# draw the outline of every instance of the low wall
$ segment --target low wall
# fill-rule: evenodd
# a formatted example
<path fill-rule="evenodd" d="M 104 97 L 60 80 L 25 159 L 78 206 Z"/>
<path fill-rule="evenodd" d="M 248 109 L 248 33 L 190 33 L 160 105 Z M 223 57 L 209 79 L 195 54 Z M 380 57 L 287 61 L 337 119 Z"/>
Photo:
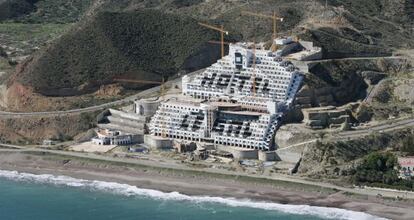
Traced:
<path fill-rule="evenodd" d="M 135 108 L 135 112 L 139 115 L 147 117 L 152 117 L 156 112 L 160 104 L 160 100 L 150 100 L 146 99 L 148 100 L 139 100 L 134 103 Z"/>
<path fill-rule="evenodd" d="M 254 149 L 240 148 L 236 147 L 222 146 L 218 145 L 220 146 L 217 146 L 217 149 L 231 153 L 235 159 L 258 159 L 258 150 Z"/>
<path fill-rule="evenodd" d="M 136 128 L 141 130 L 145 129 L 144 128 L 145 123 L 141 122 L 139 122 L 132 120 L 124 118 L 117 117 L 111 116 L 107 116 L 109 123 L 113 123 L 121 125 L 124 125 L 129 127 Z"/>
<path fill-rule="evenodd" d="M 278 156 L 275 151 L 259 151 L 258 154 L 258 159 L 261 161 L 279 161 L 281 160 Z"/>
<path fill-rule="evenodd" d="M 139 115 L 131 113 L 127 113 L 120 111 L 112 109 L 109 109 L 109 111 L 112 116 L 126 118 L 138 121 L 145 123 L 145 118 Z"/>
<path fill-rule="evenodd" d="M 134 144 L 139 144 L 144 142 L 144 135 L 131 135 L 132 141 Z"/>

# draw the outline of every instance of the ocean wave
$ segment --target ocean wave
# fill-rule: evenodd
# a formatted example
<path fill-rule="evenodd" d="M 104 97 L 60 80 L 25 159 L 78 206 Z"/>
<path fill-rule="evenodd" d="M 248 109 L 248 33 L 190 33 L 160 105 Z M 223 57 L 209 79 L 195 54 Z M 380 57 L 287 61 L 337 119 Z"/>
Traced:
<path fill-rule="evenodd" d="M 246 199 L 227 198 L 206 196 L 190 196 L 175 192 L 166 193 L 157 190 L 145 189 L 130 185 L 113 182 L 108 182 L 92 180 L 78 179 L 67 176 L 58 176 L 47 174 L 43 174 L 39 175 L 14 171 L 8 171 L 0 170 L 0 178 L 5 178 L 10 180 L 54 185 L 61 186 L 78 187 L 123 195 L 128 196 L 140 196 L 149 197 L 154 199 L 165 200 L 183 201 L 195 203 L 213 203 L 226 205 L 232 207 L 244 207 L 268 210 L 274 210 L 290 214 L 309 215 L 330 219 L 349 219 L 370 220 L 385 219 L 361 212 L 351 211 L 345 209 L 321 207 L 305 205 L 292 205 L 267 202 L 254 201 Z"/>

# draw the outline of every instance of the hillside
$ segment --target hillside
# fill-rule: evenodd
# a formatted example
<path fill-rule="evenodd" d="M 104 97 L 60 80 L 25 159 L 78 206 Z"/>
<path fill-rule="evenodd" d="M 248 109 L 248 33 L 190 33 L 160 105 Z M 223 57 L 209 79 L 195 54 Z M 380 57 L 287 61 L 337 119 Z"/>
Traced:
<path fill-rule="evenodd" d="M 204 67 L 215 61 L 218 57 L 219 50 L 215 47 L 205 43 L 217 37 L 215 32 L 204 29 L 197 24 L 196 20 L 182 16 L 171 15 L 152 10 L 139 12 L 105 12 L 98 14 L 96 18 L 78 28 L 74 29 L 61 37 L 44 50 L 35 55 L 22 72 L 17 73 L 18 81 L 26 86 L 34 88 L 35 92 L 50 96 L 75 95 L 96 90 L 100 85 L 112 82 L 113 77 L 126 74 L 130 77 L 138 79 L 155 80 L 161 81 L 161 77 L 172 75 L 181 69 L 189 71 Z"/>
<path fill-rule="evenodd" d="M 199 0 L 195 1 L 181 0 L 74 0 L 69 2 L 61 0 L 29 1 L 34 8 L 30 11 L 0 23 L 0 44 L 6 45 L 6 51 L 12 54 L 9 59 L 23 60 L 27 54 L 32 56 L 18 66 L 17 71 L 8 81 L 8 108 L 12 110 L 39 109 L 60 109 L 65 107 L 59 106 L 34 106 L 38 98 L 47 100 L 51 96 L 77 96 L 83 94 L 91 95 L 103 84 L 110 84 L 112 77 L 125 74 L 133 78 L 151 80 L 161 80 L 162 76 L 171 76 L 182 70 L 189 71 L 208 65 L 219 57 L 218 45 L 207 44 L 206 40 L 217 39 L 217 33 L 209 31 L 197 25 L 196 21 L 208 21 L 212 23 L 221 24 L 238 40 L 247 40 L 267 41 L 271 39 L 272 20 L 243 15 L 242 11 L 251 11 L 270 15 L 273 11 L 285 18 L 283 22 L 278 24 L 278 35 L 296 35 L 301 39 L 313 41 L 324 49 L 324 58 L 336 58 L 370 56 L 389 56 L 396 51 L 414 47 L 414 38 L 411 30 L 414 20 L 414 2 L 407 0 L 328 0 L 326 8 L 323 0 L 308 1 L 300 0 L 269 0 L 257 1 L 235 0 L 230 1 L 214 0 Z M 328 104 L 332 100 L 338 105 L 357 100 L 365 95 L 367 89 L 362 77 L 357 73 L 358 69 L 371 70 L 370 64 L 363 61 L 359 64 L 344 64 L 314 67 L 315 78 L 325 77 L 317 81 L 329 87 L 323 95 L 327 100 L 313 100 L 313 105 Z M 27 29 L 37 30 L 33 39 L 28 39 Z M 337 81 L 328 81 L 336 76 Z M 311 88 L 315 86 L 310 78 Z M 135 89 L 143 87 L 138 84 Z"/>
<path fill-rule="evenodd" d="M 72 23 L 78 21 L 85 11 L 89 8 L 91 3 L 94 0 L 73 0 L 69 1 L 61 0 L 0 0 L 0 21 L 5 20 L 11 20 L 16 22 L 33 23 Z"/>
<path fill-rule="evenodd" d="M 400 187 L 388 182 L 380 183 L 382 182 L 377 180 L 383 178 L 381 174 L 367 170 L 361 169 L 366 160 L 375 155 L 380 155 L 384 152 L 394 157 L 407 155 L 407 149 L 412 149 L 411 144 L 414 139 L 414 135 L 412 127 L 406 129 L 389 132 L 375 133 L 366 137 L 362 137 L 352 140 L 344 140 L 340 141 L 334 140 L 329 141 L 322 139 L 305 147 L 302 157 L 303 159 L 300 164 L 298 172 L 303 175 L 315 178 L 325 178 L 333 181 L 345 183 L 344 180 L 355 183 L 353 180 L 357 179 L 356 184 L 368 185 L 381 183 L 380 187 Z M 374 162 L 380 165 L 380 161 L 374 159 Z M 408 190 L 412 190 L 412 181 L 411 184 Z M 391 166 L 391 170 L 394 170 L 394 166 Z"/>
<path fill-rule="evenodd" d="M 206 1 L 202 0 L 193 1 L 183 0 L 144 0 L 140 1 L 132 0 L 103 0 L 95 2 L 89 12 L 93 14 L 102 11 L 132 11 L 146 9 L 152 9 L 170 13 L 190 16 L 198 20 L 215 20 L 221 23 L 233 33 L 240 33 L 244 41 L 255 39 L 262 41 L 271 39 L 272 20 L 243 15 L 242 11 L 251 11 L 266 14 L 272 14 L 274 10 L 279 16 L 284 17 L 284 21 L 278 25 L 279 35 L 296 34 L 302 39 L 314 41 L 325 50 L 325 58 L 333 58 L 355 56 L 381 56 L 388 55 L 397 48 L 414 47 L 413 33 L 411 29 L 414 24 L 414 2 L 410 0 L 328 0 L 326 8 L 324 0 L 307 1 L 303 0 L 267 0 L 257 1 L 235 0 L 231 1 L 213 0 Z"/>
<path fill-rule="evenodd" d="M 313 106 L 333 105 L 338 106 L 365 98 L 367 94 L 368 82 L 368 73 L 372 78 L 376 76 L 378 81 L 385 77 L 404 73 L 409 67 L 405 59 L 377 58 L 379 59 L 334 60 L 323 62 L 317 62 L 311 65 L 309 69 L 310 74 L 306 76 L 305 80 L 306 88 L 303 89 L 315 95 L 309 97 L 313 100 Z M 298 95 L 299 97 L 306 96 L 306 91 L 301 91 Z"/>
<path fill-rule="evenodd" d="M 35 7 L 33 3 L 37 0 L 0 0 L 0 21 L 2 21 L 8 19 L 12 19 L 17 18 L 26 14 L 28 14 L 34 10 L 36 8 Z"/>

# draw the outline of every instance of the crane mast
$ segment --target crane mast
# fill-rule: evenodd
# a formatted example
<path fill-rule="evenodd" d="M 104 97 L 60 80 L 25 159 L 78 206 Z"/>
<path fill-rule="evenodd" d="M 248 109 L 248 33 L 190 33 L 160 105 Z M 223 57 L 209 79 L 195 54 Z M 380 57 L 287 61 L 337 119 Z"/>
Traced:
<path fill-rule="evenodd" d="M 199 22 L 198 24 L 204 27 L 220 32 L 221 42 L 220 40 L 221 48 L 221 57 L 223 58 L 225 55 L 225 50 L 224 46 L 225 44 L 224 40 L 224 36 L 229 34 L 229 32 L 225 30 L 223 25 L 219 26 L 221 27 L 216 27 L 211 25 Z"/>

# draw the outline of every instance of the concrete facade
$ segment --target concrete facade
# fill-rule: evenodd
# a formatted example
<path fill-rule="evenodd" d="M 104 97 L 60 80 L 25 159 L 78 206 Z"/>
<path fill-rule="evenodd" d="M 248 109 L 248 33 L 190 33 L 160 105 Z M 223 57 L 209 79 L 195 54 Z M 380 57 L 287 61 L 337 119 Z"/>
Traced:
<path fill-rule="evenodd" d="M 307 126 L 314 129 L 320 129 L 330 127 L 340 127 L 342 124 L 350 122 L 350 117 L 347 109 L 334 107 L 335 106 L 330 106 L 326 107 L 322 107 L 302 109 L 304 117 L 304 121 Z"/>
<path fill-rule="evenodd" d="M 182 88 L 183 100 L 173 99 L 160 103 L 148 126 L 149 133 L 153 136 L 196 142 L 205 142 L 230 147 L 243 148 L 247 151 L 238 153 L 242 155 L 259 150 L 267 151 L 274 149 L 273 139 L 276 131 L 280 125 L 282 117 L 285 111 L 289 110 L 303 79 L 303 73 L 289 61 L 283 59 L 278 53 L 265 49 L 263 44 L 242 43 L 230 44 L 229 54 L 210 66 L 202 73 L 194 77 L 184 76 L 182 80 Z M 145 114 L 145 107 L 143 111 L 137 103 L 137 114 Z M 256 152 L 255 158 L 259 158 Z"/>
<path fill-rule="evenodd" d="M 145 133 L 146 127 L 145 129 L 146 118 L 137 114 L 133 113 L 128 113 L 120 111 L 113 109 L 109 109 L 100 115 L 98 122 L 98 128 L 104 129 L 117 130 L 126 133 L 130 133 L 136 135 L 141 135 L 141 141 L 143 138 L 143 134 Z"/>
<path fill-rule="evenodd" d="M 233 156 L 233 158 L 241 160 L 246 159 L 258 159 L 258 150 L 254 149 L 248 149 L 237 147 L 230 147 L 219 145 L 218 148 L 219 150 L 226 151 L 232 154 Z"/>
<path fill-rule="evenodd" d="M 277 155 L 275 151 L 259 151 L 258 154 L 258 159 L 261 161 L 276 161 L 280 160 Z"/>
<path fill-rule="evenodd" d="M 272 140 L 280 121 L 281 114 L 273 114 L 259 113 L 240 111 L 219 111 L 216 103 L 208 105 L 206 103 L 169 101 L 161 104 L 159 109 L 150 122 L 150 134 L 158 136 L 197 142 L 204 141 L 220 145 L 249 148 L 253 149 L 268 150 L 272 148 Z"/>
<path fill-rule="evenodd" d="M 144 144 L 151 148 L 156 149 L 165 149 L 172 148 L 173 146 L 173 139 L 168 138 L 164 138 L 151 135 L 145 135 L 144 138 Z"/>
<path fill-rule="evenodd" d="M 139 115 L 141 116 L 148 117 L 152 117 L 156 112 L 160 104 L 160 101 L 157 99 L 141 99 L 134 102 L 134 112 Z"/>
<path fill-rule="evenodd" d="M 263 45 L 257 45 L 255 49 L 249 43 L 239 43 L 235 44 L 231 44 L 229 54 L 206 69 L 206 71 L 192 79 L 186 76 L 183 80 L 183 94 L 199 99 L 208 100 L 224 96 L 229 96 L 241 103 L 247 108 L 262 110 L 266 111 L 266 103 L 270 101 L 283 103 L 287 105 L 291 104 L 302 81 L 303 77 L 302 73 L 289 61 L 285 60 L 276 53 L 269 50 L 265 50 Z"/>
<path fill-rule="evenodd" d="M 124 133 L 117 131 L 106 129 L 100 129 L 96 132 L 98 137 L 92 138 L 92 142 L 97 145 L 129 145 L 134 143 L 133 141 L 134 139 L 132 134 Z"/>

